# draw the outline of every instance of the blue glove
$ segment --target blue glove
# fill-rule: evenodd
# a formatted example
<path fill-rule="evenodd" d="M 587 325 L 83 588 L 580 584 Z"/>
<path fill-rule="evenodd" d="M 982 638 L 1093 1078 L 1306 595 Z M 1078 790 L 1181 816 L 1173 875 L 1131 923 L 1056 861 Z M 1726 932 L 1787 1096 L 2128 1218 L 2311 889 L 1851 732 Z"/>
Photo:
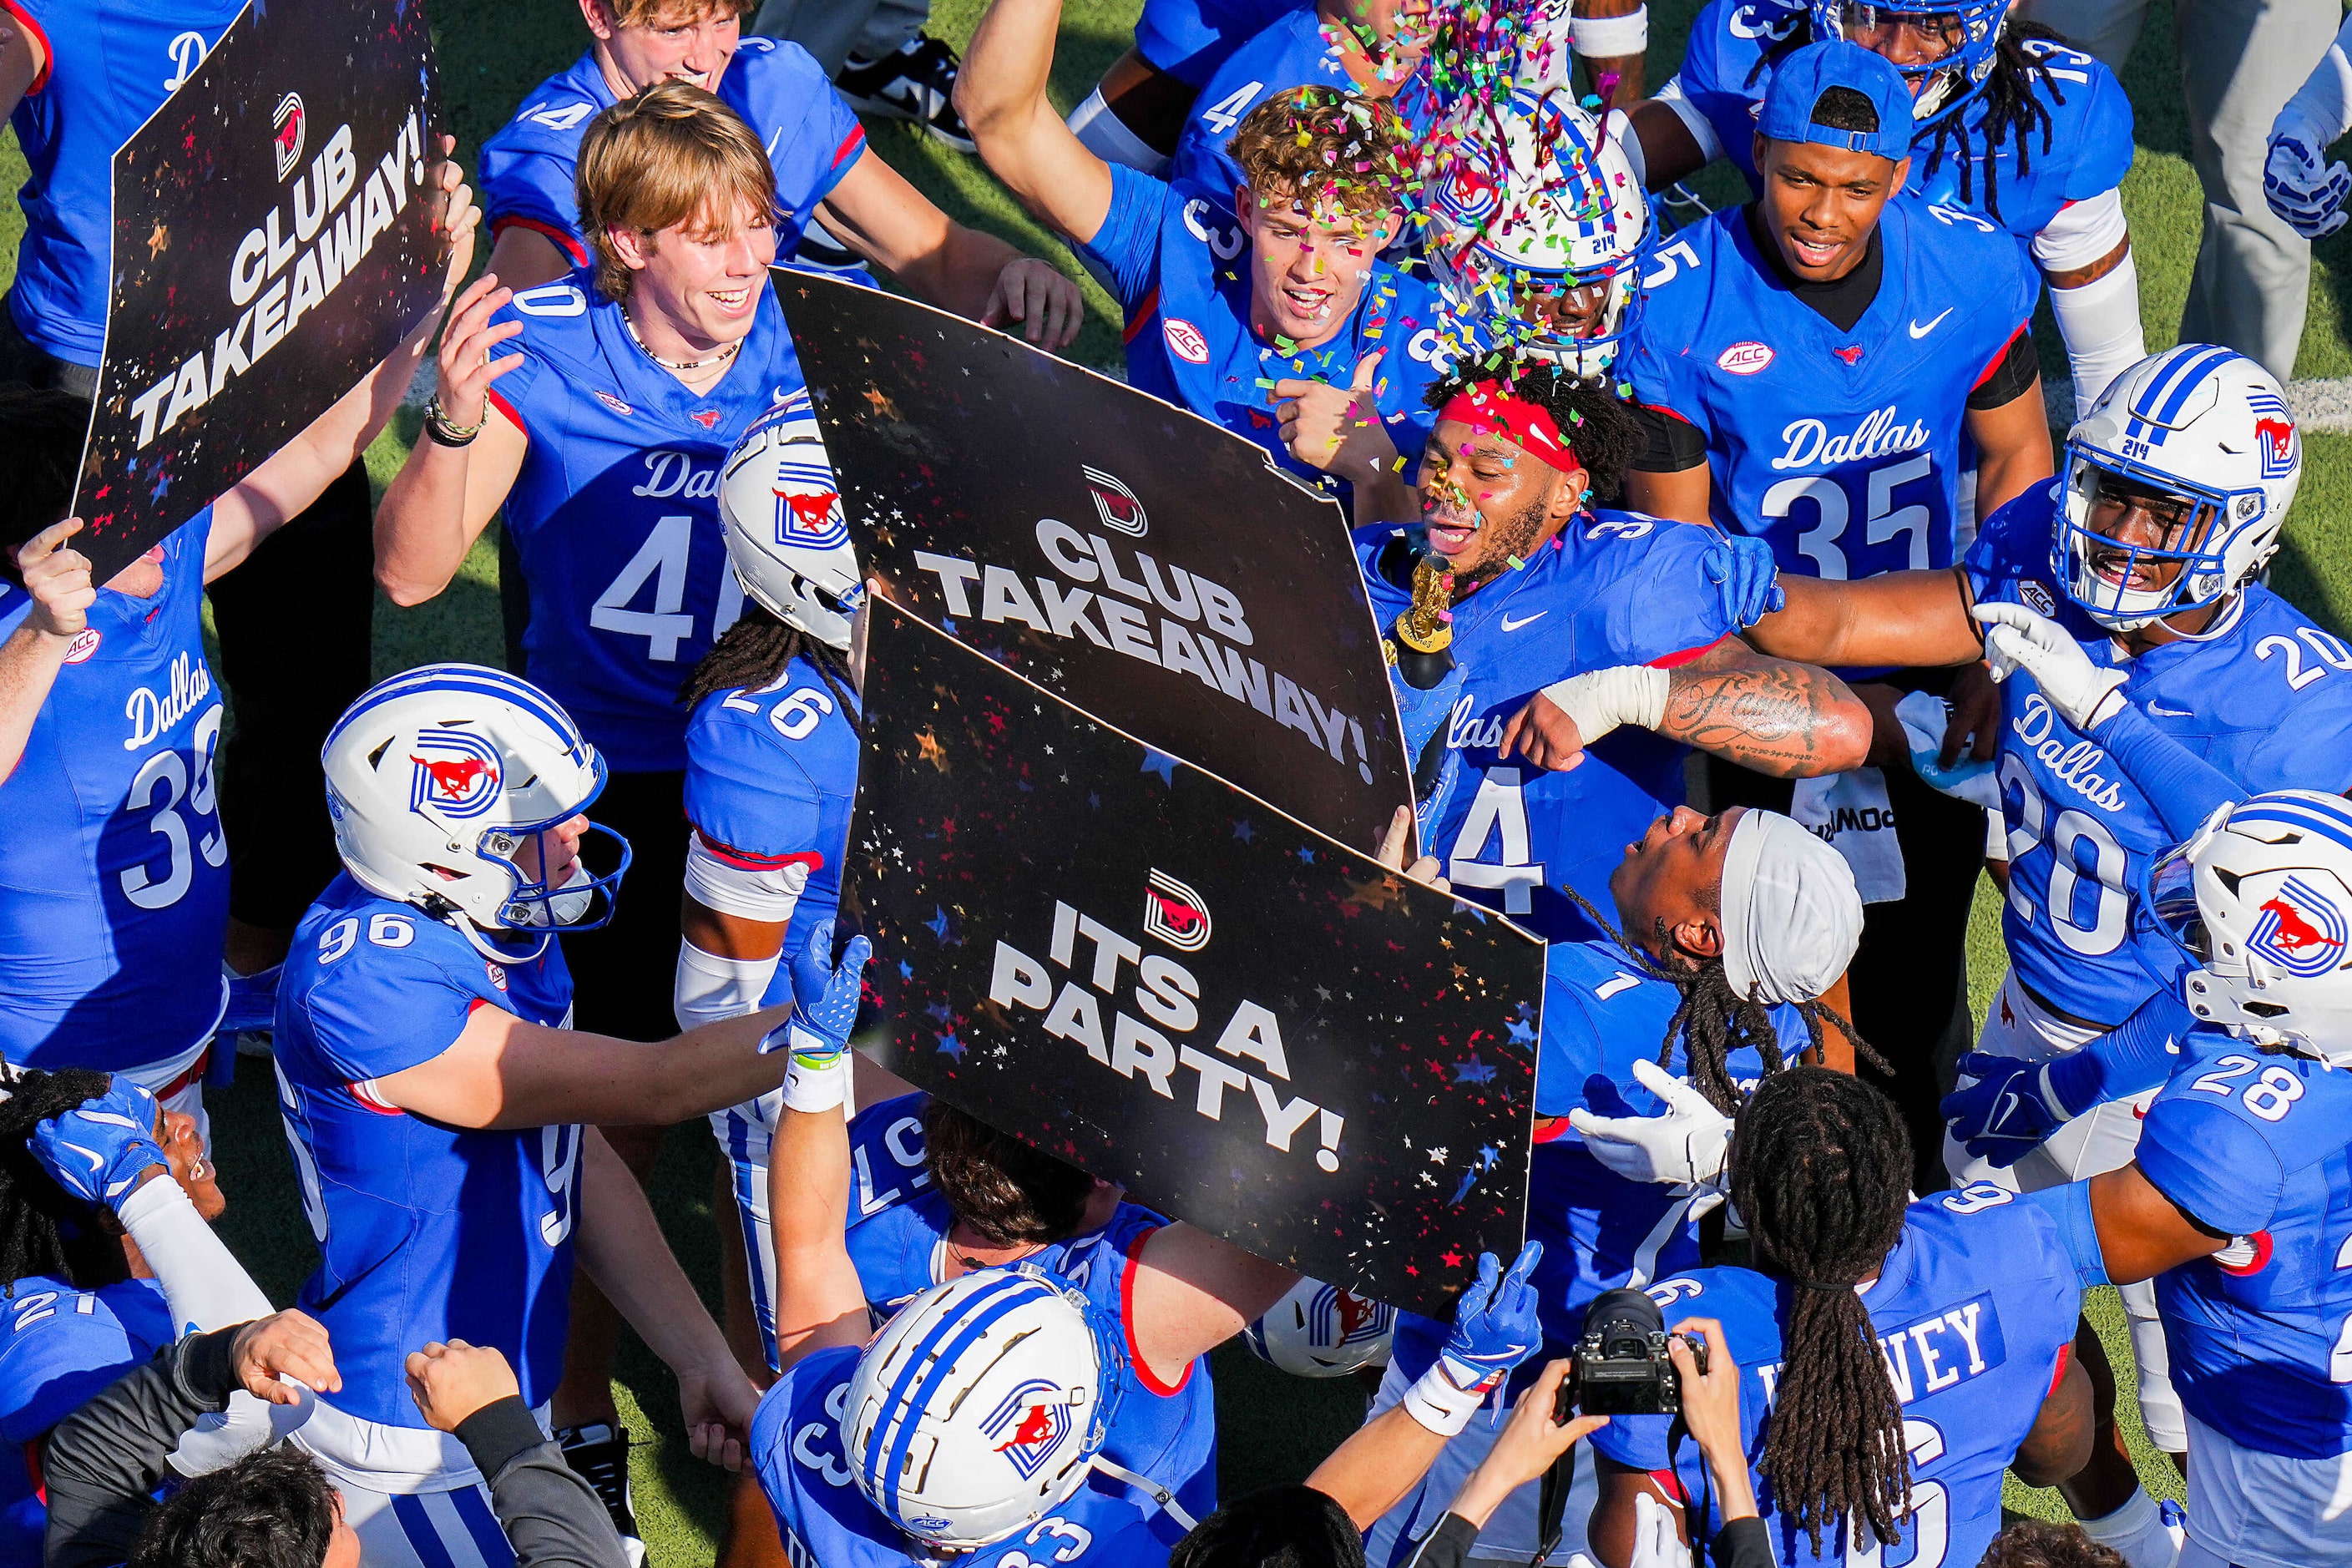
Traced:
<path fill-rule="evenodd" d="M 835 923 L 829 918 L 816 926 L 803 952 L 792 961 L 790 971 L 795 1011 L 781 1031 L 773 1031 L 761 1043 L 763 1053 L 786 1045 L 800 1066 L 817 1069 L 840 1060 L 859 1008 L 862 972 L 871 954 L 871 943 L 863 934 L 851 938 L 837 966 L 830 962 Z"/>
<path fill-rule="evenodd" d="M 1439 1355 L 1446 1375 L 1458 1386 L 1467 1390 L 1490 1387 L 1539 1349 L 1542 1340 L 1537 1289 L 1529 1280 L 1544 1252 L 1541 1241 L 1528 1241 L 1507 1273 L 1491 1252 L 1480 1254 L 1478 1279 L 1459 1300 L 1453 1328 Z"/>
<path fill-rule="evenodd" d="M 1785 607 L 1786 595 L 1777 582 L 1778 569 L 1770 545 L 1765 540 L 1740 535 L 1727 535 L 1711 543 L 1700 562 L 1706 579 L 1717 586 L 1720 611 L 1736 630 L 1746 630 L 1766 615 Z"/>
<path fill-rule="evenodd" d="M 1958 1075 L 1978 1080 L 1944 1098 L 1938 1108 L 1953 1136 L 1972 1155 L 2004 1170 L 2037 1148 L 2075 1114 L 2051 1082 L 2052 1070 L 2060 1062 L 2031 1062 L 1972 1051 L 1957 1063 Z"/>
<path fill-rule="evenodd" d="M 127 1195 L 146 1167 L 169 1164 L 153 1134 L 160 1110 L 151 1092 L 124 1076 L 113 1076 L 107 1092 L 58 1116 L 37 1123 L 28 1140 L 29 1150 L 43 1170 L 65 1190 L 87 1201 L 110 1205 Z"/>

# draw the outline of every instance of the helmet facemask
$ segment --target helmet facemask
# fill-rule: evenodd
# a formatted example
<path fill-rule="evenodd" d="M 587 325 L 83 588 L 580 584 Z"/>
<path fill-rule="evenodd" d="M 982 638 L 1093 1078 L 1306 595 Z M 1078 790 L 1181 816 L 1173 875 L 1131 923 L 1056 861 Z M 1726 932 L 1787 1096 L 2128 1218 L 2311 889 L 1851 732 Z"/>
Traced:
<path fill-rule="evenodd" d="M 1924 122 L 1954 107 L 1976 90 L 1991 73 L 2010 0 L 1974 0 L 1956 5 L 1881 5 L 1864 0 L 1814 0 L 1814 37 L 1838 37 L 1882 56 L 1894 65 L 1912 89 L 1914 122 Z"/>
<path fill-rule="evenodd" d="M 2070 598 L 2103 625 L 2118 631 L 2136 630 L 2167 616 L 2211 606 L 2242 584 L 2231 580 L 2226 557 L 2228 544 L 2238 530 L 2260 522 L 2267 503 L 2261 490 L 2231 491 L 2209 489 L 2070 439 L 2062 518 L 2053 542 L 2053 574 Z M 2122 537 L 2137 512 L 2142 534 L 2152 521 L 2161 531 L 2160 541 L 2141 543 Z"/>

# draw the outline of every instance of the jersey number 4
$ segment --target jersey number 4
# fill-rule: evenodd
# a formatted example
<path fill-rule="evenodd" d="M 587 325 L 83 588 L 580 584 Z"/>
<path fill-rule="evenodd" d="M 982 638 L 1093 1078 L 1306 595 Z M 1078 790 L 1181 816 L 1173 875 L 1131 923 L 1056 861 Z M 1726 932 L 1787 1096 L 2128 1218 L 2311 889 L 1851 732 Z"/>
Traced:
<path fill-rule="evenodd" d="M 676 662 L 681 644 L 694 637 L 694 616 L 683 609 L 695 521 L 689 514 L 659 518 L 646 540 L 592 606 L 588 623 L 595 629 L 649 639 L 646 658 L 653 662 Z M 740 582 L 730 570 L 721 574 L 718 605 L 710 634 L 714 639 L 730 626 L 740 613 L 743 596 Z M 643 610 L 628 608 L 651 580 L 653 584 L 652 605 Z"/>

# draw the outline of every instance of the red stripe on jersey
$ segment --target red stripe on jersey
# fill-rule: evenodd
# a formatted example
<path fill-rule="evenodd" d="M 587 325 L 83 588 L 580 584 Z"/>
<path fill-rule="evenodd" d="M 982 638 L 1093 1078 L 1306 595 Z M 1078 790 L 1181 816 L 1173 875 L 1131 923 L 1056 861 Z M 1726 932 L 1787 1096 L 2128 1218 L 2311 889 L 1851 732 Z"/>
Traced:
<path fill-rule="evenodd" d="M 1696 428 L 1693 422 L 1674 409 L 1664 405 L 1644 403 L 1639 405 L 1650 411 L 1674 419 L 1679 423 Z"/>
<path fill-rule="evenodd" d="M 1971 384 L 1971 390 L 1983 385 L 1999 369 L 2020 337 L 2028 331 L 2031 327 L 2029 323 L 2021 326 L 1992 357 Z"/>
<path fill-rule="evenodd" d="M 811 851 L 778 856 L 765 856 L 736 849 L 715 839 L 697 828 L 695 836 L 704 847 L 724 863 L 736 868 L 755 871 L 774 870 L 795 865 L 804 865 L 813 872 L 823 869 L 825 857 L 820 852 Z"/>
<path fill-rule="evenodd" d="M 491 229 L 493 242 L 509 227 L 522 228 L 539 234 L 547 238 L 569 257 L 574 267 L 585 267 L 589 258 L 586 247 L 578 238 L 562 228 L 532 218 L 509 215 L 495 221 Z"/>
<path fill-rule="evenodd" d="M 1129 1244 L 1121 1280 L 1121 1327 L 1129 1360 L 1139 1383 L 1150 1393 L 1170 1397 L 1181 1392 L 1188 1383 L 1192 1364 L 1188 1363 L 1183 1373 L 1171 1384 L 1163 1384 L 1153 1373 L 1138 1348 L 1134 1327 L 1135 1280 L 1144 1246 L 1160 1226 L 1139 1232 Z"/>
<path fill-rule="evenodd" d="M 1122 343 L 1128 343 L 1132 342 L 1159 306 L 1159 287 L 1155 284 L 1130 318 L 1122 332 Z"/>
<path fill-rule="evenodd" d="M 865 140 L 865 133 L 861 125 L 854 125 L 837 148 L 829 168 L 838 168 L 850 159 L 853 150 L 861 149 Z"/>
<path fill-rule="evenodd" d="M 1726 636 L 1710 644 L 1660 657 L 1649 662 L 1649 668 L 1671 669 L 1687 665 L 1730 640 L 1730 635 Z"/>
<path fill-rule="evenodd" d="M 404 1110 L 383 1100 L 373 1079 L 348 1082 L 345 1087 L 355 1101 L 362 1109 L 380 1115 L 397 1117 L 406 1114 Z M 472 1005 L 479 1007 L 482 1004 L 478 998 Z"/>
<path fill-rule="evenodd" d="M 1544 1144 L 1562 1138 L 1573 1130 L 1570 1121 L 1566 1116 L 1548 1117 L 1538 1115 L 1532 1142 L 1538 1144 Z"/>
<path fill-rule="evenodd" d="M 486 391 L 486 400 L 503 414 L 518 431 L 528 437 L 528 426 L 514 406 L 499 392 L 493 387 Z"/>
<path fill-rule="evenodd" d="M 1670 1470 L 1648 1472 L 1649 1479 L 1672 1500 L 1681 1507 L 1687 1507 L 1689 1500 L 1688 1495 L 1676 1472 Z"/>
<path fill-rule="evenodd" d="M 42 91 L 50 79 L 55 64 L 56 51 L 46 33 L 37 21 L 11 0 L 0 0 L 0 11 L 5 11 L 25 27 L 39 46 L 43 64 L 32 82 L 25 90 L 27 97 Z"/>
<path fill-rule="evenodd" d="M 2057 1353 L 2054 1371 L 2046 1397 L 2054 1395 L 2063 1380 L 2070 1363 L 2072 1346 L 2071 1342 L 2060 1346 Z"/>

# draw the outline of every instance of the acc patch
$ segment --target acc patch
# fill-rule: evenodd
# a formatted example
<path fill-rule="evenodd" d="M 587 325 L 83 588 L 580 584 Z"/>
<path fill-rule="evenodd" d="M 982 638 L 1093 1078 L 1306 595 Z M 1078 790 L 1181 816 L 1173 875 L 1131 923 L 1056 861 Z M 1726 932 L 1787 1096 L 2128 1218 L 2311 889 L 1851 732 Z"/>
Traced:
<path fill-rule="evenodd" d="M 1170 317 L 1163 323 L 1163 335 L 1171 352 L 1189 363 L 1204 365 L 1209 363 L 1210 352 L 1204 335 L 1192 323 L 1181 319 Z"/>
<path fill-rule="evenodd" d="M 2038 582 L 2028 580 L 2020 584 L 2020 597 L 2029 608 L 2042 616 L 2054 617 L 2057 612 L 2056 599 L 2045 585 Z"/>
<path fill-rule="evenodd" d="M 99 648 L 102 635 L 95 628 L 86 626 L 71 642 L 63 658 L 63 664 L 73 665 L 82 663 L 91 658 Z"/>
<path fill-rule="evenodd" d="M 1717 358 L 1717 366 L 1727 373 L 1739 375 L 1752 375 L 1767 368 L 1776 357 L 1775 351 L 1766 344 L 1757 341 L 1742 341 L 1727 347 Z"/>

